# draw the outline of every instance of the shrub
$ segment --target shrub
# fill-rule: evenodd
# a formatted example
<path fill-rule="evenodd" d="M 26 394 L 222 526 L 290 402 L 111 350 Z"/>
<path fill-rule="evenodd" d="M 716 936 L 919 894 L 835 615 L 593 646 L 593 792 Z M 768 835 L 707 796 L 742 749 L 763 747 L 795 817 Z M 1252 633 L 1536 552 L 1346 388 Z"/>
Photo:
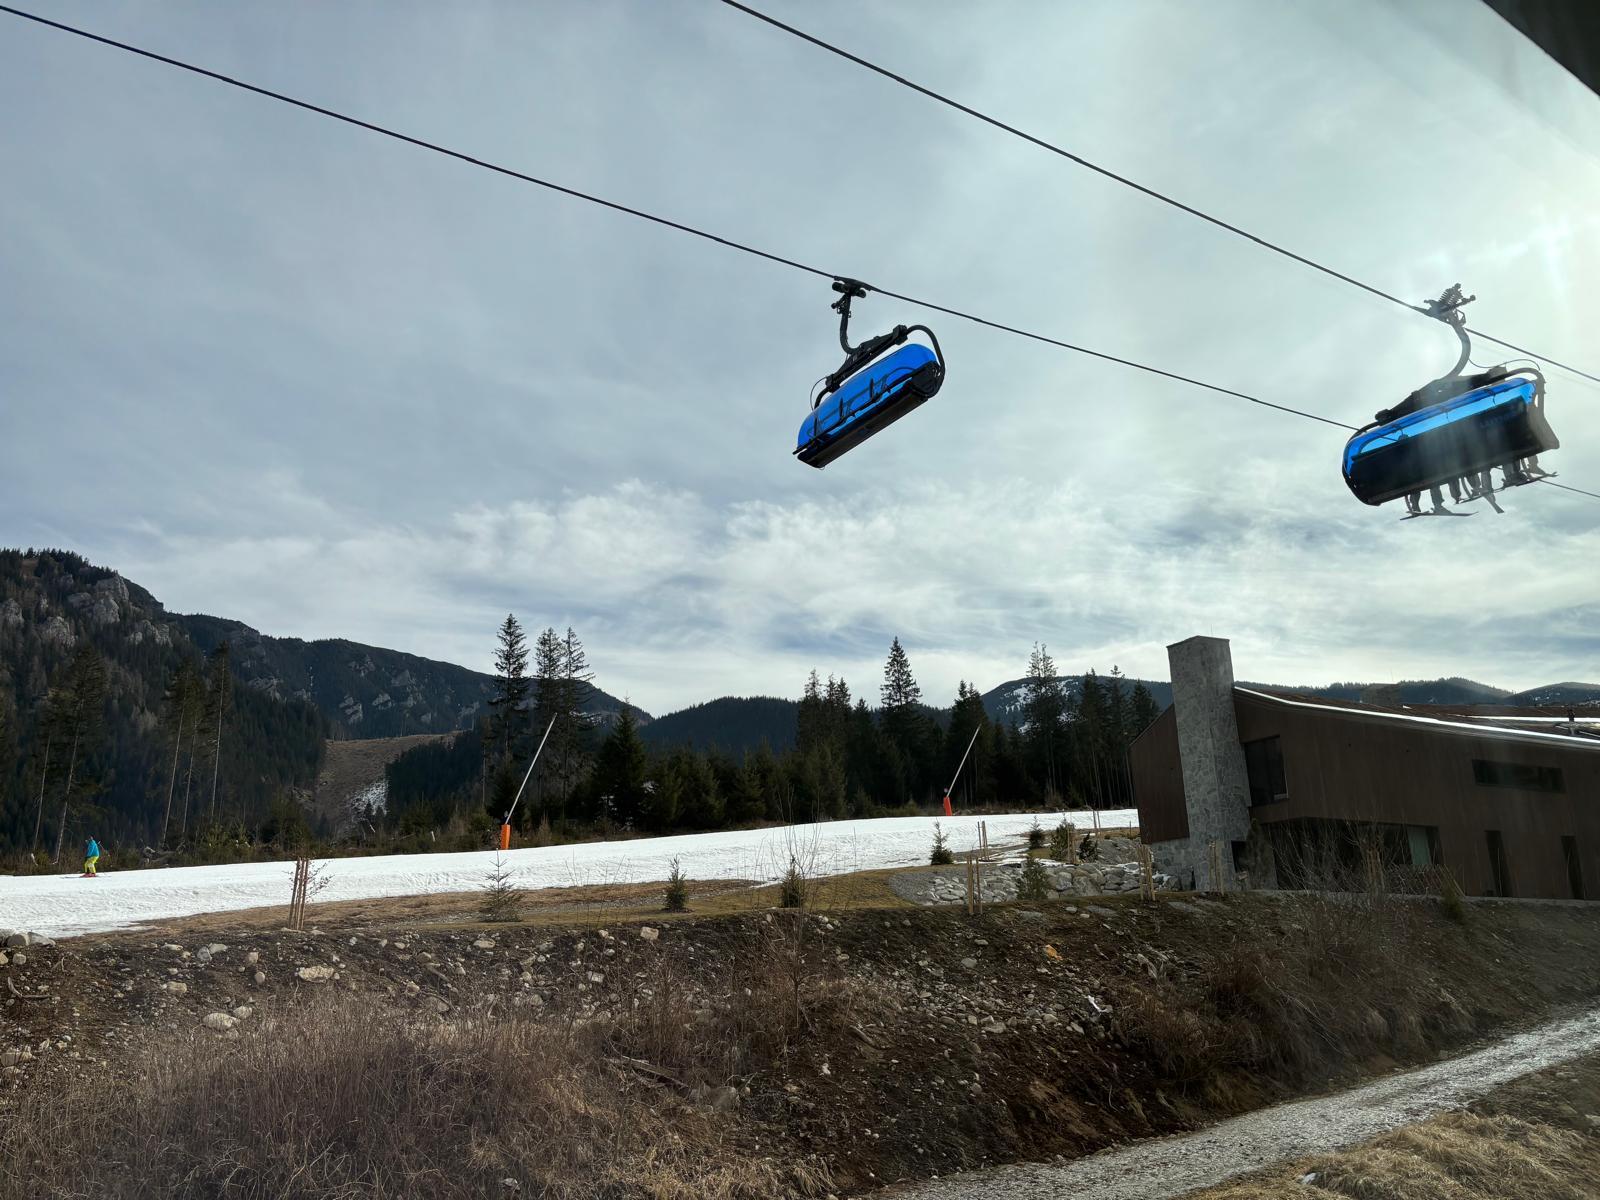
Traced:
<path fill-rule="evenodd" d="M 780 889 L 780 906 L 787 909 L 804 908 L 807 896 L 807 881 L 795 857 L 791 855 L 789 866 L 781 882 Z"/>
<path fill-rule="evenodd" d="M 679 860 L 675 857 L 671 860 L 670 871 L 665 894 L 664 912 L 688 912 L 688 895 L 686 881 L 681 869 Z"/>
<path fill-rule="evenodd" d="M 1088 834 L 1083 839 L 1078 850 L 1080 861 L 1086 862 L 1095 861 L 1098 857 L 1099 849 L 1098 842 L 1093 834 Z"/>
<path fill-rule="evenodd" d="M 1074 862 L 1075 830 L 1073 825 L 1064 819 L 1050 834 L 1049 852 L 1051 859 L 1062 862 Z"/>
<path fill-rule="evenodd" d="M 934 866 L 945 865 L 952 865 L 955 861 L 953 852 L 949 849 L 946 838 L 942 831 L 941 824 L 935 821 L 933 843 L 929 863 Z"/>
<path fill-rule="evenodd" d="M 1027 834 L 1027 846 L 1030 851 L 1043 849 L 1046 844 L 1046 834 L 1035 818 Z"/>
<path fill-rule="evenodd" d="M 1442 910 L 1449 919 L 1458 923 L 1465 923 L 1467 915 L 1462 889 L 1451 871 L 1443 868 L 1442 874 L 1440 902 Z"/>
<path fill-rule="evenodd" d="M 1018 900 L 1030 902 L 1041 902 L 1050 898 L 1051 890 L 1050 878 L 1039 858 L 1028 856 L 1024 861 L 1018 884 Z"/>
<path fill-rule="evenodd" d="M 497 852 L 493 866 L 486 874 L 480 906 L 480 914 L 485 921 L 498 923 L 518 921 L 521 911 L 521 893 L 513 883 L 513 872 L 501 854 Z"/>

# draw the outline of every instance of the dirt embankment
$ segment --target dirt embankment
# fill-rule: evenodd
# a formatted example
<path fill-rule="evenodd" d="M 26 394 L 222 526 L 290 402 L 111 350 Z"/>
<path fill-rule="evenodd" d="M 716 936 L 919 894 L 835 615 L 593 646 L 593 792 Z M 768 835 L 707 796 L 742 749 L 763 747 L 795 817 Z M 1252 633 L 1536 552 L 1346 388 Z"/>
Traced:
<path fill-rule="evenodd" d="M 120 935 L 41 948 L 0 970 L 0 1126 L 13 1140 L 0 1148 L 0 1194 L 28 1194 L 64 1170 L 94 1181 L 104 1160 L 145 1185 L 233 1177 L 238 1194 L 324 1195 L 363 1171 L 362 1145 L 310 1160 L 332 1175 L 292 1175 L 282 1136 L 329 1137 L 309 1118 L 286 1133 L 254 1113 L 218 1143 L 187 1146 L 174 1129 L 132 1129 L 128 1113 L 102 1111 L 70 1082 L 87 1076 L 100 1097 L 132 1088 L 139 1117 L 187 1110 L 211 1060 L 244 1071 L 254 1045 L 288 1040 L 335 995 L 370 1026 L 438 1031 L 415 1051 L 489 1027 L 524 1048 L 558 1030 L 563 1066 L 591 1112 L 644 1104 L 654 1116 L 627 1134 L 653 1142 L 617 1146 L 618 1162 L 658 1163 L 674 1144 L 685 1195 L 856 1194 L 882 1184 L 999 1163 L 1085 1154 L 1127 1139 L 1177 1131 L 1396 1061 L 1417 1060 L 1600 990 L 1600 914 L 1577 908 L 1475 905 L 1461 924 L 1424 901 L 1371 910 L 1288 896 L 1261 896 L 992 907 L 982 917 L 909 907 L 736 915 L 589 925 L 422 926 L 350 916 L 301 935 L 242 923 L 234 937 L 213 918 L 204 936 Z M 503 1178 L 550 1191 L 549 1154 L 520 1144 L 494 1112 L 479 1112 L 461 1125 L 474 1139 L 437 1150 L 459 1174 L 436 1194 L 495 1194 Z M 608 1174 L 609 1195 L 646 1194 L 659 1180 Z M 761 1178 L 696 1176 L 737 1162 L 764 1164 Z M 153 1166 L 118 1143 L 162 1145 Z M 578 1176 L 552 1194 L 595 1195 Z M 305 1084 L 297 1102 L 314 1107 L 323 1085 Z M 385 1119 L 427 1122 L 423 1106 Z M 318 1077 L 335 1096 L 336 1059 Z M 68 1129 L 96 1131 L 77 1152 Z M 188 1075 L 151 1069 L 184 1062 Z M 219 1095 L 253 1088 L 238 1079 Z"/>

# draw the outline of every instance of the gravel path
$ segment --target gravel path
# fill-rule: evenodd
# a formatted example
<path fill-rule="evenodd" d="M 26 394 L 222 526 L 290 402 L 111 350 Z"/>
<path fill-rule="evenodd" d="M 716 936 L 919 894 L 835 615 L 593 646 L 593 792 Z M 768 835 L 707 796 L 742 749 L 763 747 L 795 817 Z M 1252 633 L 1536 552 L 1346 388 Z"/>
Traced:
<path fill-rule="evenodd" d="M 1271 1107 L 1186 1135 L 1134 1143 L 1062 1165 L 1037 1164 L 1002 1167 L 893 1190 L 896 1200 L 1149 1200 L 1164 1200 L 1296 1157 L 1338 1149 L 1466 1103 L 1515 1078 L 1600 1049 L 1600 1008 L 1544 1025 L 1465 1056 L 1402 1073 L 1334 1095 Z"/>

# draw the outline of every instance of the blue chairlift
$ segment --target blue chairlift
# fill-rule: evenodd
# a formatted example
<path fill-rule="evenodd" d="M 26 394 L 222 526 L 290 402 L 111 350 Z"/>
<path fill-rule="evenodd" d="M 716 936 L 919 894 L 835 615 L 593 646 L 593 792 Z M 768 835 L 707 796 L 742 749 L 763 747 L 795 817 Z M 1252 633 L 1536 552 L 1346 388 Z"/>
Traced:
<path fill-rule="evenodd" d="M 832 286 L 841 296 L 831 307 L 840 314 L 840 343 L 847 356 L 839 369 L 821 381 L 821 389 L 812 400 L 812 410 L 799 429 L 795 454 L 806 465 L 822 468 L 932 398 L 942 385 L 946 369 L 935 335 L 925 326 L 897 326 L 890 332 L 852 347 L 847 337 L 851 300 L 864 297 L 869 289 L 858 281 L 840 278 Z M 932 347 L 908 341 L 911 333 L 922 333 Z"/>
<path fill-rule="evenodd" d="M 1425 310 L 1453 327 L 1461 340 L 1461 354 L 1453 372 L 1418 389 L 1393 408 L 1379 412 L 1373 422 L 1354 433 L 1345 446 L 1341 473 L 1353 494 L 1364 503 L 1375 506 L 1404 496 L 1407 510 L 1406 518 L 1437 515 L 1465 516 L 1445 509 L 1441 488 L 1447 486 L 1457 504 L 1484 498 L 1498 512 L 1490 468 L 1503 470 L 1502 489 L 1529 483 L 1550 474 L 1539 466 L 1537 456 L 1561 445 L 1544 414 L 1544 379 L 1538 369 L 1497 367 L 1470 376 L 1459 373 L 1469 360 L 1470 345 L 1460 308 L 1473 298 L 1463 297 L 1457 284 Z M 1424 512 L 1419 501 L 1424 490 L 1431 494 L 1432 510 Z"/>

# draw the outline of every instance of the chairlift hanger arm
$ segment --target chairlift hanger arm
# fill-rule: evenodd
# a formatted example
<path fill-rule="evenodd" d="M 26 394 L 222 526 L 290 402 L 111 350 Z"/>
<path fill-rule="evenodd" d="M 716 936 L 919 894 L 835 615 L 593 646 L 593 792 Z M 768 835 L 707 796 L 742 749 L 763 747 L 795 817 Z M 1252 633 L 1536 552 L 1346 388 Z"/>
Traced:
<path fill-rule="evenodd" d="M 831 307 L 840 314 L 839 340 L 846 357 L 842 365 L 824 380 L 824 394 L 834 391 L 847 378 L 886 350 L 904 343 L 912 332 L 919 332 L 928 337 L 942 370 L 944 362 L 936 336 L 926 325 L 898 325 L 888 332 L 853 346 L 849 339 L 848 329 L 852 300 L 863 298 L 874 289 L 858 280 L 838 277 L 831 286 L 840 296 Z"/>

